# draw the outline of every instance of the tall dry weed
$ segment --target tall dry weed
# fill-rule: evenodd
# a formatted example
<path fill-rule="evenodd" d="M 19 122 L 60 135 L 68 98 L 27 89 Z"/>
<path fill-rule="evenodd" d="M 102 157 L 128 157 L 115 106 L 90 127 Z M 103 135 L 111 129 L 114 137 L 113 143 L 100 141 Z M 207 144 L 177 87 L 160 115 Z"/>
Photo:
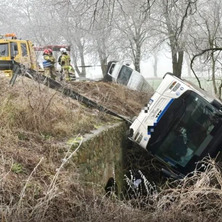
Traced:
<path fill-rule="evenodd" d="M 159 221 L 221 221 L 222 215 L 222 174 L 221 168 L 212 158 L 206 157 L 200 164 L 201 168 L 205 167 L 204 171 L 196 169 L 192 174 L 187 176 L 183 179 L 175 182 L 171 184 L 171 186 L 166 189 L 161 191 L 158 195 L 155 201 L 155 208 L 154 217 Z"/>
<path fill-rule="evenodd" d="M 95 111 L 87 108 L 83 106 L 76 101 L 61 95 L 61 94 L 44 86 L 38 85 L 37 83 L 33 83 L 22 87 L 19 85 L 13 89 L 15 90 L 10 89 L 5 93 L 5 97 L 1 94 L 0 107 L 0 121 L 1 125 L 7 126 L 9 129 L 18 128 L 28 131 L 37 132 L 46 136 L 54 136 L 61 137 L 81 133 L 85 133 L 95 128 L 96 125 L 104 124 L 104 119 L 98 118 L 98 113 Z"/>
<path fill-rule="evenodd" d="M 3 221 L 13 221 L 26 222 L 30 221 L 34 222 L 75 221 L 136 221 L 136 218 L 142 218 L 143 212 L 139 211 L 116 199 L 110 199 L 97 193 L 92 185 L 91 190 L 87 189 L 78 179 L 78 175 L 75 171 L 74 165 L 69 171 L 64 167 L 70 161 L 72 157 L 81 147 L 81 140 L 78 147 L 74 150 L 71 150 L 72 146 L 68 149 L 65 155 L 50 181 L 38 185 L 41 186 L 39 192 L 42 194 L 34 196 L 30 194 L 36 181 L 40 179 L 38 174 L 44 161 L 41 158 L 32 171 L 23 182 L 23 187 L 18 188 L 16 194 L 12 192 L 8 185 L 7 188 L 1 179 L 0 182 L 0 192 L 3 194 L 8 191 L 9 191 L 12 201 L 8 203 L 6 199 L 2 199 L 0 213 Z M 6 176 L 8 172 L 4 172 L 1 176 Z M 17 196 L 17 200 L 14 201 L 15 196 Z"/>

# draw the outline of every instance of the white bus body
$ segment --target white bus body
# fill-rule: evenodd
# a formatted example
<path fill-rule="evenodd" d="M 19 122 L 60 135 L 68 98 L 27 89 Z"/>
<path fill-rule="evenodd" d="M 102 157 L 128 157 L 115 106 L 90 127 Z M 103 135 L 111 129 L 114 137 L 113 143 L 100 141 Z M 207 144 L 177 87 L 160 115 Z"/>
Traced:
<path fill-rule="evenodd" d="M 183 173 L 187 172 L 191 169 L 186 169 L 190 160 L 194 161 L 210 152 L 207 151 L 210 145 L 214 154 L 219 149 L 221 149 L 222 141 L 219 140 L 219 131 L 222 132 L 221 126 L 221 120 L 218 116 L 222 115 L 220 108 L 221 104 L 214 98 L 207 95 L 204 91 L 200 90 L 188 83 L 170 74 L 166 74 L 163 80 L 150 100 L 130 126 L 130 134 L 129 138 L 143 148 L 149 151 L 163 161 L 176 168 Z M 190 157 L 182 157 L 182 150 L 180 156 L 175 156 L 181 147 L 186 147 L 185 154 Z M 182 144 L 175 146 L 175 143 L 178 142 L 178 138 L 181 138 Z M 172 151 L 167 151 L 170 147 Z"/>
<path fill-rule="evenodd" d="M 108 64 L 108 67 L 106 75 L 108 76 L 109 81 L 112 81 L 120 84 L 125 85 L 130 89 L 139 91 L 144 92 L 149 92 L 154 90 L 152 88 L 143 76 L 138 72 L 131 68 L 127 64 L 123 62 L 119 62 L 113 61 Z"/>

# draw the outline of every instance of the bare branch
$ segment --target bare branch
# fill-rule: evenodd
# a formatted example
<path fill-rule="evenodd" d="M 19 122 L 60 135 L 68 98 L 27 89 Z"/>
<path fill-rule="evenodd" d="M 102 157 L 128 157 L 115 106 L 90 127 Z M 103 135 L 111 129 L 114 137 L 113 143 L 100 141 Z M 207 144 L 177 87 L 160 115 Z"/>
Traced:
<path fill-rule="evenodd" d="M 193 56 L 192 60 L 191 58 L 190 67 L 191 69 L 194 74 L 194 75 L 198 82 L 199 87 L 202 89 L 200 81 L 195 72 L 193 68 L 193 64 L 195 59 L 196 58 L 203 55 L 205 53 L 211 51 L 213 53 L 217 51 L 222 51 L 222 48 L 218 47 L 219 48 L 211 48 L 203 50 L 199 53 Z"/>

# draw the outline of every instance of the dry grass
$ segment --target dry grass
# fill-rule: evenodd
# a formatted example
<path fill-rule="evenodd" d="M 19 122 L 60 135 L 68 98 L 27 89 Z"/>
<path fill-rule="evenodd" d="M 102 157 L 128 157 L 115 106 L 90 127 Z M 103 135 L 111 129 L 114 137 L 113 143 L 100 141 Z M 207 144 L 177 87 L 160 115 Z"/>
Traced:
<path fill-rule="evenodd" d="M 122 217 L 128 218 L 128 214 L 116 203 L 94 193 L 98 191 L 97 187 L 93 188 L 94 192 L 85 190 L 78 178 L 78 174 L 74 164 L 69 161 L 71 154 L 70 145 L 67 145 L 67 140 L 72 137 L 89 132 L 100 125 L 106 124 L 111 121 L 117 121 L 110 116 L 88 108 L 74 100 L 67 98 L 44 86 L 38 84 L 27 79 L 20 79 L 14 87 L 8 86 L 8 80 L 1 76 L 0 87 L 0 145 L 1 149 L 0 156 L 0 182 L 1 204 L 0 212 L 1 216 L 1 221 L 85 221 L 100 221 L 105 217 L 109 221 L 113 220 L 113 215 L 107 207 L 107 203 L 110 202 L 110 207 L 121 213 L 115 216 L 117 221 L 120 221 Z M 102 210 L 105 214 L 100 214 Z M 86 210 L 89 214 L 85 214 Z"/>
<path fill-rule="evenodd" d="M 35 84 L 25 85 L 21 91 L 21 86 L 16 85 L 15 87 L 1 92 L 1 99 L 0 116 L 2 125 L 11 129 L 14 128 L 21 128 L 25 131 L 37 132 L 46 135 L 51 134 L 49 135 L 60 137 L 60 136 L 71 135 L 78 133 L 84 133 L 89 131 L 94 128 L 93 124 L 97 125 L 102 124 L 101 119 L 97 117 L 97 111 L 88 109 L 82 106 L 76 101 L 62 97 L 58 93 L 51 90 L 46 87 Z M 91 113 L 91 115 L 87 114 Z"/>
<path fill-rule="evenodd" d="M 138 190 L 133 190 L 137 199 L 123 200 L 118 200 L 114 197 L 108 198 L 103 195 L 100 188 L 93 184 L 90 189 L 81 184 L 76 166 L 70 159 L 77 150 L 72 150 L 70 145 L 66 143 L 69 138 L 88 132 L 97 125 L 104 124 L 110 120 L 109 116 L 87 108 L 74 101 L 64 97 L 45 87 L 28 81 L 18 81 L 12 89 L 3 77 L 0 82 L 0 195 L 1 199 L 0 210 L 0 222 L 20 221 L 25 222 L 30 221 L 34 222 L 75 221 L 127 221 L 131 222 L 160 221 L 221 221 L 222 215 L 221 203 L 222 199 L 222 180 L 220 167 L 212 160 L 203 160 L 206 167 L 204 173 L 196 170 L 193 175 L 169 184 L 165 184 L 163 188 L 156 188 L 144 177 L 145 185 L 147 196 L 141 196 Z M 115 90 L 108 91 L 103 100 L 108 104 L 112 104 L 111 94 L 116 94 Z M 127 101 L 130 94 L 121 91 L 120 96 Z M 103 89 L 97 85 L 92 92 L 96 94 Z M 118 107 L 116 100 L 112 107 Z M 77 148 L 81 150 L 81 140 Z M 129 113 L 138 112 L 129 110 Z M 101 96 L 97 94 L 97 99 Z M 128 113 L 122 110 L 124 114 Z"/>
<path fill-rule="evenodd" d="M 142 219 L 138 219 L 138 221 L 156 221 L 154 222 L 188 221 L 203 222 L 208 221 L 221 221 L 222 215 L 222 167 L 210 158 L 206 158 L 200 163 L 205 167 L 204 171 L 196 169 L 194 172 L 183 179 L 164 184 L 162 188 L 158 188 L 151 184 L 149 182 L 146 178 L 142 180 L 143 184 L 142 188 L 146 190 L 147 196 L 141 196 L 142 190 L 132 186 L 134 179 L 133 177 L 127 179 L 129 184 L 131 184 L 131 193 L 136 199 L 127 200 L 127 204 L 137 209 L 141 210 L 144 214 Z"/>
<path fill-rule="evenodd" d="M 157 198 L 156 206 L 155 211 L 155 216 L 159 222 L 159 220 L 170 221 L 211 221 L 221 221 L 222 215 L 222 208 L 221 204 L 222 198 L 222 185 L 221 168 L 216 164 L 214 160 L 209 159 L 205 159 L 202 163 L 206 168 L 204 172 L 196 170 L 191 176 L 187 177 L 180 181 L 177 181 L 177 184 L 172 184 L 172 186 L 160 192 Z"/>
<path fill-rule="evenodd" d="M 153 93 L 153 91 L 147 92 L 148 93 L 143 93 L 132 90 L 130 90 L 125 86 L 115 83 L 94 82 L 88 83 L 90 82 L 84 82 L 80 83 L 76 82 L 73 82 L 71 87 L 83 95 L 116 112 L 122 115 L 132 117 L 138 114 L 143 106 L 145 106 L 151 97 Z"/>

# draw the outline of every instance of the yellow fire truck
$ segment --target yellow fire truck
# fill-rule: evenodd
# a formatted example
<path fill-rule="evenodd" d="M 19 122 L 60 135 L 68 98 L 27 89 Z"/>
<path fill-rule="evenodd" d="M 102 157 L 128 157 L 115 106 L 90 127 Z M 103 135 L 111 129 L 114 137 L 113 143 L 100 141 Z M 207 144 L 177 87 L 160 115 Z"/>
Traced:
<path fill-rule="evenodd" d="M 34 49 L 33 44 L 30 40 L 23 40 L 17 39 L 16 35 L 13 33 L 9 33 L 4 35 L 0 35 L 0 71 L 3 71 L 7 76 L 11 77 L 12 75 L 13 65 L 14 61 L 20 64 L 25 68 L 29 68 L 38 71 L 38 67 L 35 53 Z"/>

